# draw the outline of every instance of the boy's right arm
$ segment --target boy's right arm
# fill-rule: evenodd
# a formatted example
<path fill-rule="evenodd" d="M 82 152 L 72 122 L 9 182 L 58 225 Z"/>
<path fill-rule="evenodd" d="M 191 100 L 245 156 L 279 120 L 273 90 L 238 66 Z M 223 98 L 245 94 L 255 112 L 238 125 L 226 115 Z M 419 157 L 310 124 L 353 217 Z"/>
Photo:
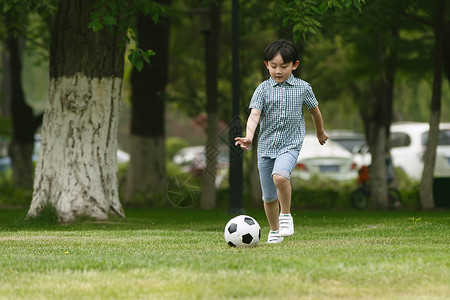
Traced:
<path fill-rule="evenodd" d="M 313 120 L 316 130 L 316 134 L 320 144 L 323 145 L 325 144 L 329 137 L 328 136 L 324 129 L 323 124 L 322 116 L 318 106 L 317 106 L 310 109 L 309 110 L 312 116 Z"/>
<path fill-rule="evenodd" d="M 246 132 L 246 136 L 244 137 L 236 137 L 235 140 L 235 146 L 240 145 L 241 149 L 247 150 L 252 143 L 253 137 L 260 119 L 261 111 L 257 109 L 253 108 L 249 117 L 247 121 Z"/>

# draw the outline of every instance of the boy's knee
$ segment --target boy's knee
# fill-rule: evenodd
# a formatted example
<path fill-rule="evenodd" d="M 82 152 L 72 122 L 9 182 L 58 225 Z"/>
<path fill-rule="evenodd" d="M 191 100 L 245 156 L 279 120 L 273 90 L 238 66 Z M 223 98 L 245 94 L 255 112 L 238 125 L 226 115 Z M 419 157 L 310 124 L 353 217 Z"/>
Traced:
<path fill-rule="evenodd" d="M 278 174 L 273 174 L 273 179 L 275 186 L 279 188 L 280 187 L 287 185 L 289 183 L 289 179 L 288 179 L 285 177 Z"/>

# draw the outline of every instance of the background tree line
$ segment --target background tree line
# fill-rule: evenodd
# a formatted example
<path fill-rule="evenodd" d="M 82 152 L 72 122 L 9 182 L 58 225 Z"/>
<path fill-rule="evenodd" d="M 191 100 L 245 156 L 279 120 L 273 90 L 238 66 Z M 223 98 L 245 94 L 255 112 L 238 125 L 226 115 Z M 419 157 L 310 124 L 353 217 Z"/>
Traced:
<path fill-rule="evenodd" d="M 136 196 L 145 195 L 155 204 L 163 201 L 167 180 L 165 161 L 165 112 L 168 107 L 179 110 L 193 117 L 204 111 L 207 115 L 208 140 L 204 143 L 211 146 L 208 164 L 209 174 L 214 174 L 219 140 L 218 121 L 229 122 L 231 113 L 231 1 L 114 1 L 110 0 L 86 1 L 38 1 L 2 0 L 3 13 L 2 116 L 10 119 L 11 137 L 10 155 L 13 160 L 13 179 L 18 186 L 31 186 L 33 179 L 31 156 L 34 135 L 42 121 L 42 148 L 34 177 L 34 192 L 30 215 L 37 215 L 44 205 L 49 204 L 57 208 L 61 221 L 67 222 L 79 215 L 89 215 L 104 219 L 110 212 L 124 215 L 118 198 L 115 156 L 117 146 L 118 108 L 123 97 L 132 106 L 129 147 L 131 158 L 123 202 L 131 203 Z M 240 2 L 240 104 L 244 120 L 247 105 L 255 86 L 267 76 L 260 55 L 269 42 L 278 38 L 294 39 L 301 50 L 300 76 L 311 83 L 324 110 L 326 125 L 337 128 L 364 128 L 372 156 L 375 208 L 387 209 L 384 156 L 388 148 L 389 124 L 396 120 L 430 121 L 431 127 L 426 164 L 421 187 L 421 200 L 424 208 L 433 208 L 432 192 L 433 156 L 437 141 L 437 124 L 448 112 L 448 106 L 441 105 L 441 98 L 448 103 L 448 87 L 442 98 L 442 73 L 449 79 L 449 9 L 449 2 L 444 0 L 414 1 L 397 0 L 357 1 L 332 0 L 326 1 L 251 1 Z M 50 72 L 48 103 L 42 120 L 42 112 L 32 108 L 33 95 L 24 93 L 24 87 L 38 78 L 27 79 L 27 69 L 23 68 L 24 53 L 33 55 L 44 64 L 49 58 Z M 214 175 L 203 183 L 202 207 L 210 208 L 215 206 Z M 129 77 L 124 57 L 134 65 Z M 250 180 L 250 187 L 259 184 Z M 129 78 L 130 86 L 122 78 Z M 125 83 L 125 97 L 121 95 Z"/>

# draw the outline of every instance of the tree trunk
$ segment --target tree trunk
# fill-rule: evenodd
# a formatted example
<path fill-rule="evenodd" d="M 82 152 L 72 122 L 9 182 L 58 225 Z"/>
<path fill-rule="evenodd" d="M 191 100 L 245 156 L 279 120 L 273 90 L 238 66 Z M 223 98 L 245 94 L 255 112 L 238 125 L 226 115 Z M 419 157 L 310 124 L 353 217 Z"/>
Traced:
<path fill-rule="evenodd" d="M 216 206 L 216 188 L 215 184 L 217 171 L 217 160 L 219 151 L 218 146 L 218 80 L 220 29 L 221 24 L 220 15 L 220 9 L 221 1 L 211 2 L 210 9 L 210 23 L 211 29 L 210 34 L 206 32 L 207 38 L 206 62 L 207 99 L 206 110 L 208 117 L 206 152 L 206 167 L 203 178 L 201 199 L 200 204 L 203 209 L 210 209 Z"/>
<path fill-rule="evenodd" d="M 250 194 L 251 201 L 254 207 L 262 207 L 263 202 L 262 199 L 262 194 L 258 166 L 258 158 L 257 149 L 259 128 L 257 132 L 255 132 L 254 138 L 252 143 L 251 160 L 248 166 L 248 179 Z"/>
<path fill-rule="evenodd" d="M 436 155 L 436 150 L 438 142 L 439 126 L 441 111 L 442 76 L 443 66 L 444 31 L 444 24 L 445 0 L 440 0 L 438 3 L 436 13 L 436 24 L 434 30 L 435 38 L 434 61 L 434 67 L 433 88 L 431 106 L 431 111 L 429 124 L 430 126 L 427 144 L 427 149 L 424 156 L 424 166 L 420 188 L 420 196 L 422 208 L 426 210 L 434 209 L 433 188 L 433 183 Z"/>
<path fill-rule="evenodd" d="M 8 55 L 7 51 L 2 51 L 2 72 L 1 95 L 1 107 L 0 116 L 3 118 L 11 118 L 11 83 L 10 62 L 9 53 Z M 8 48 L 6 41 L 2 44 L 5 50 Z"/>
<path fill-rule="evenodd" d="M 131 158 L 129 163 L 127 176 L 126 180 L 127 184 L 125 194 L 125 199 L 126 203 L 131 205 L 136 204 L 143 204 L 138 200 L 143 200 L 151 206 L 157 206 L 165 203 L 165 193 L 167 189 L 165 158 L 165 140 L 164 136 L 158 137 L 148 137 L 136 135 L 131 135 L 130 140 L 130 152 Z"/>
<path fill-rule="evenodd" d="M 387 192 L 388 188 L 387 183 L 387 172 L 385 160 L 386 154 L 386 139 L 385 128 L 376 122 L 371 122 L 371 137 L 369 143 L 370 152 L 372 157 L 372 162 L 370 172 L 371 196 L 371 207 L 375 210 L 387 210 L 388 206 Z"/>
<path fill-rule="evenodd" d="M 447 80 L 450 85 L 450 23 L 446 23 L 445 25 L 444 23 L 444 43 L 443 48 L 444 46 L 443 53 L 443 65 Z"/>
<path fill-rule="evenodd" d="M 387 198 L 386 167 L 384 159 L 386 152 L 386 131 L 380 119 L 380 114 L 383 110 L 380 101 L 382 98 L 376 96 L 380 94 L 380 88 L 377 83 L 372 86 L 372 92 L 362 97 L 365 99 L 360 106 L 360 111 L 364 123 L 366 138 L 372 158 L 370 169 L 371 201 L 372 209 L 379 210 L 387 209 L 388 205 Z M 360 97 L 366 93 L 358 93 L 359 97 Z"/>
<path fill-rule="evenodd" d="M 45 110 L 42 131 L 42 143 L 35 173 L 33 198 L 27 217 L 36 217 L 46 205 L 50 205 L 54 207 L 61 223 L 70 222 L 83 215 L 104 220 L 111 213 L 125 217 L 118 196 L 117 167 L 117 130 L 120 100 L 122 95 L 123 51 L 118 46 L 123 40 L 122 36 L 113 30 L 107 29 L 94 33 L 88 26 L 95 1 L 87 0 L 61 0 L 58 8 L 50 51 L 50 70 L 49 101 Z"/>
<path fill-rule="evenodd" d="M 130 152 L 131 158 L 126 180 L 127 184 L 125 198 L 127 203 L 133 204 L 135 196 L 141 195 L 145 198 L 149 198 L 152 205 L 165 203 L 165 193 L 167 189 L 167 180 L 165 154 L 165 90 L 168 79 L 169 18 L 160 18 L 155 25 L 151 17 L 140 14 L 138 18 L 138 36 L 139 46 L 144 49 L 150 49 L 156 52 L 156 56 L 151 57 L 151 65 L 145 64 L 140 72 L 133 68 L 131 80 L 132 92 L 132 110 Z M 171 1 L 159 1 L 168 5 Z"/>
<path fill-rule="evenodd" d="M 9 53 L 9 65 L 8 63 L 10 78 L 11 104 L 10 104 L 13 133 L 12 141 L 9 150 L 9 154 L 12 160 L 13 170 L 12 175 L 13 183 L 17 186 L 31 189 L 33 185 L 33 170 L 32 155 L 34 143 L 34 136 L 35 132 L 42 121 L 42 117 L 34 118 L 32 108 L 25 102 L 25 96 L 22 85 L 22 53 L 19 38 L 14 36 L 13 34 L 9 34 L 6 41 L 7 49 Z M 8 27 L 13 25 L 9 25 L 11 16 L 7 15 L 5 19 Z"/>
<path fill-rule="evenodd" d="M 372 163 L 370 172 L 371 196 L 371 204 L 373 209 L 378 210 L 384 210 L 388 208 L 388 201 L 387 197 L 388 193 L 386 157 L 389 153 L 389 147 L 388 143 L 389 135 L 389 130 L 392 118 L 393 98 L 393 94 L 396 70 L 397 66 L 397 58 L 395 46 L 391 47 L 389 56 L 385 57 L 386 50 L 386 46 L 382 45 L 382 40 L 380 34 L 377 35 L 377 52 L 379 81 L 372 84 L 372 96 L 368 98 L 373 100 L 368 105 L 365 120 L 366 134 L 372 158 Z M 398 30 L 395 26 L 391 29 L 391 33 L 394 38 L 398 38 Z"/>

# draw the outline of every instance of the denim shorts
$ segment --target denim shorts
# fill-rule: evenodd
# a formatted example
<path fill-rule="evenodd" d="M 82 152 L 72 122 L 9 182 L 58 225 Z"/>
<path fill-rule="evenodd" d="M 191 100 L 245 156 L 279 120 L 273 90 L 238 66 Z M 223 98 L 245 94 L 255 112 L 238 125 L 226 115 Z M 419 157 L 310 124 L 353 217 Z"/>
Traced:
<path fill-rule="evenodd" d="M 299 150 L 291 150 L 275 158 L 265 157 L 258 157 L 258 166 L 260 178 L 262 193 L 262 197 L 264 202 L 269 203 L 273 202 L 278 199 L 277 193 L 277 189 L 274 183 L 272 178 L 273 174 L 279 175 L 289 179 L 292 171 L 296 165 L 299 153 Z"/>

